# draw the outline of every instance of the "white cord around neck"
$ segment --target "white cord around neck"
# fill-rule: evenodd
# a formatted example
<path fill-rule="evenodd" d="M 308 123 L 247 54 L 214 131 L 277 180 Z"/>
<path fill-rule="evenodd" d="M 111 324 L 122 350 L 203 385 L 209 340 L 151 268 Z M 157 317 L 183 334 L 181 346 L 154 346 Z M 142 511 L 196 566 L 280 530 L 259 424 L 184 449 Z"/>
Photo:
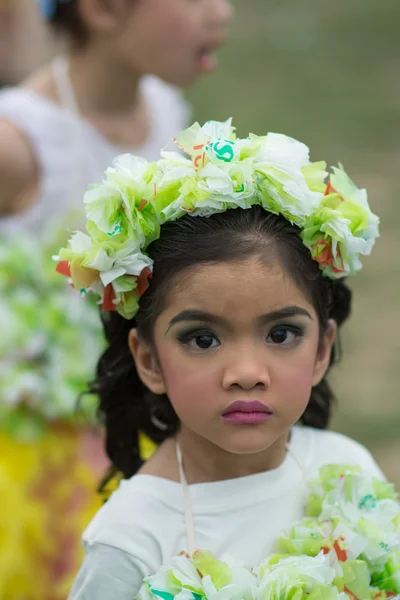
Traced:
<path fill-rule="evenodd" d="M 78 117 L 80 116 L 80 112 L 75 93 L 72 84 L 69 71 L 69 62 L 66 56 L 61 55 L 54 58 L 52 65 L 52 70 L 54 81 L 59 99 L 62 106 L 70 110 L 74 115 Z"/>
<path fill-rule="evenodd" d="M 176 452 L 181 486 L 182 490 L 184 514 L 189 555 L 192 557 L 197 548 L 196 543 L 196 537 L 194 520 L 193 509 L 190 493 L 190 488 L 185 474 L 181 449 L 178 440 L 176 442 Z M 288 442 L 285 447 L 287 452 L 294 460 L 302 473 L 304 483 L 307 484 L 308 474 L 306 467 L 298 457 Z"/>
<path fill-rule="evenodd" d="M 196 540 L 192 504 L 190 494 L 190 490 L 183 467 L 183 461 L 182 454 L 178 440 L 176 443 L 176 449 L 180 480 L 183 497 L 183 505 L 185 516 L 185 522 L 188 547 L 188 552 L 191 557 L 196 550 Z"/>

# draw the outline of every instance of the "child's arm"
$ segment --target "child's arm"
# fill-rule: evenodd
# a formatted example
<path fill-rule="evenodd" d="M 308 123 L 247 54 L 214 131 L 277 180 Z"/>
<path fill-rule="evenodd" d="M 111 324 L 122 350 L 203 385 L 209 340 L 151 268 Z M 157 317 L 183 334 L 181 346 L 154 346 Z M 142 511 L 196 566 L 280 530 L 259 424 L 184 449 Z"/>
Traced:
<path fill-rule="evenodd" d="M 103 544 L 97 543 L 86 547 L 86 557 L 75 581 L 68 600 L 135 600 L 147 570 L 144 564 L 125 551 Z"/>
<path fill-rule="evenodd" d="M 3 118 L 0 123 L 0 218 L 21 212 L 30 207 L 37 193 L 39 182 L 39 169 L 33 151 L 26 139 L 13 124 Z"/>

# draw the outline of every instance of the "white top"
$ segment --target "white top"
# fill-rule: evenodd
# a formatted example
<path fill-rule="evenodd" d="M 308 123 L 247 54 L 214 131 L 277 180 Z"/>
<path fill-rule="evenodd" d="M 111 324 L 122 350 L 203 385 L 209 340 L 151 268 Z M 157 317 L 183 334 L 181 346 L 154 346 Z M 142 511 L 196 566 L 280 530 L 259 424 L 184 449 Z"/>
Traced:
<path fill-rule="evenodd" d="M 307 490 L 306 479 L 316 476 L 321 465 L 332 463 L 358 464 L 366 471 L 383 479 L 383 475 L 370 454 L 364 447 L 340 434 L 303 427 L 293 427 L 290 450 L 279 468 L 258 474 L 224 481 L 189 485 L 197 547 L 211 550 L 220 559 L 233 560 L 248 566 L 255 565 L 274 551 L 274 545 L 280 532 L 303 517 Z M 83 535 L 86 557 L 72 590 L 69 600 L 133 600 L 145 576 L 152 573 L 182 550 L 188 551 L 183 489 L 180 484 L 150 475 L 137 475 L 121 483 L 120 487 L 99 511 Z"/>
<path fill-rule="evenodd" d="M 23 88 L 9 88 L 0 92 L 0 118 L 5 118 L 17 126 L 30 143 L 37 158 L 41 174 L 40 188 L 37 201 L 23 213 L 0 219 L 0 234 L 26 230 L 40 235 L 52 220 L 58 221 L 67 210 L 82 209 L 83 194 L 90 183 L 100 183 L 106 169 L 117 155 L 130 152 L 151 160 L 158 159 L 161 148 L 168 144 L 179 131 L 186 127 L 189 115 L 188 107 L 177 89 L 153 76 L 145 76 L 141 82 L 141 90 L 147 104 L 150 121 L 150 133 L 147 140 L 141 147 L 133 148 L 118 147 L 105 138 L 90 122 L 76 114 L 73 104 L 73 98 L 65 94 L 61 105 Z M 53 64 L 59 68 L 59 76 L 66 78 L 65 66 L 61 58 Z M 71 84 L 68 80 L 61 82 L 61 92 Z"/>

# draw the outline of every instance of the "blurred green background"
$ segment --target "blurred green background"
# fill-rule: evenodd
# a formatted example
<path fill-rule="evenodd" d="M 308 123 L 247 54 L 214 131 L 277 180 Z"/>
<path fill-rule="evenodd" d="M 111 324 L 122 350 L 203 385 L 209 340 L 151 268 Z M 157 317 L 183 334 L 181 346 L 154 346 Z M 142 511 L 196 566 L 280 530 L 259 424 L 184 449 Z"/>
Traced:
<path fill-rule="evenodd" d="M 371 257 L 364 260 L 364 270 L 350 282 L 354 293 L 353 316 L 342 332 L 343 358 L 333 369 L 331 379 L 338 398 L 333 427 L 367 445 L 389 478 L 400 485 L 400 259 L 398 253 L 400 233 L 400 200 L 398 190 L 400 160 L 400 0 L 333 0 L 326 2 L 310 0 L 235 0 L 236 17 L 233 24 L 230 44 L 220 52 L 220 68 L 187 95 L 194 108 L 194 116 L 201 122 L 211 119 L 222 120 L 232 116 L 240 136 L 253 132 L 260 134 L 270 131 L 285 133 L 304 142 L 311 148 L 311 160 L 325 159 L 330 165 L 341 161 L 359 187 L 367 187 L 371 208 L 381 216 L 381 236 Z"/>

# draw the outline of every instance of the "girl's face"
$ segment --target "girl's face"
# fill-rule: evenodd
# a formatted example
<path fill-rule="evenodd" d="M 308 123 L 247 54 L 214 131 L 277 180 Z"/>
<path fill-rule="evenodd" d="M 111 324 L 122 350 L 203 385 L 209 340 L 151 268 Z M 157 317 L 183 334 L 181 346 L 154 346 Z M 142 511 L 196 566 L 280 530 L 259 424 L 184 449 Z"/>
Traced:
<path fill-rule="evenodd" d="M 330 332 L 321 340 L 317 315 L 311 303 L 278 266 L 269 267 L 256 258 L 237 263 L 224 263 L 197 267 L 183 277 L 177 289 L 171 294 L 166 307 L 156 320 L 154 332 L 155 353 L 152 360 L 144 358 L 147 351 L 135 352 L 138 369 L 146 384 L 158 393 L 166 392 L 178 416 L 186 430 L 204 438 L 228 452 L 240 454 L 255 453 L 267 449 L 288 433 L 291 426 L 298 421 L 306 408 L 312 387 L 320 381 L 327 367 L 335 332 L 332 322 Z"/>
<path fill-rule="evenodd" d="M 200 74 L 213 70 L 216 65 L 215 50 L 225 42 L 227 25 L 231 16 L 231 8 L 228 0 L 135 0 L 122 29 L 119 33 L 118 44 L 124 61 L 141 74 L 150 73 L 178 86 L 185 86 L 193 84 Z"/>

